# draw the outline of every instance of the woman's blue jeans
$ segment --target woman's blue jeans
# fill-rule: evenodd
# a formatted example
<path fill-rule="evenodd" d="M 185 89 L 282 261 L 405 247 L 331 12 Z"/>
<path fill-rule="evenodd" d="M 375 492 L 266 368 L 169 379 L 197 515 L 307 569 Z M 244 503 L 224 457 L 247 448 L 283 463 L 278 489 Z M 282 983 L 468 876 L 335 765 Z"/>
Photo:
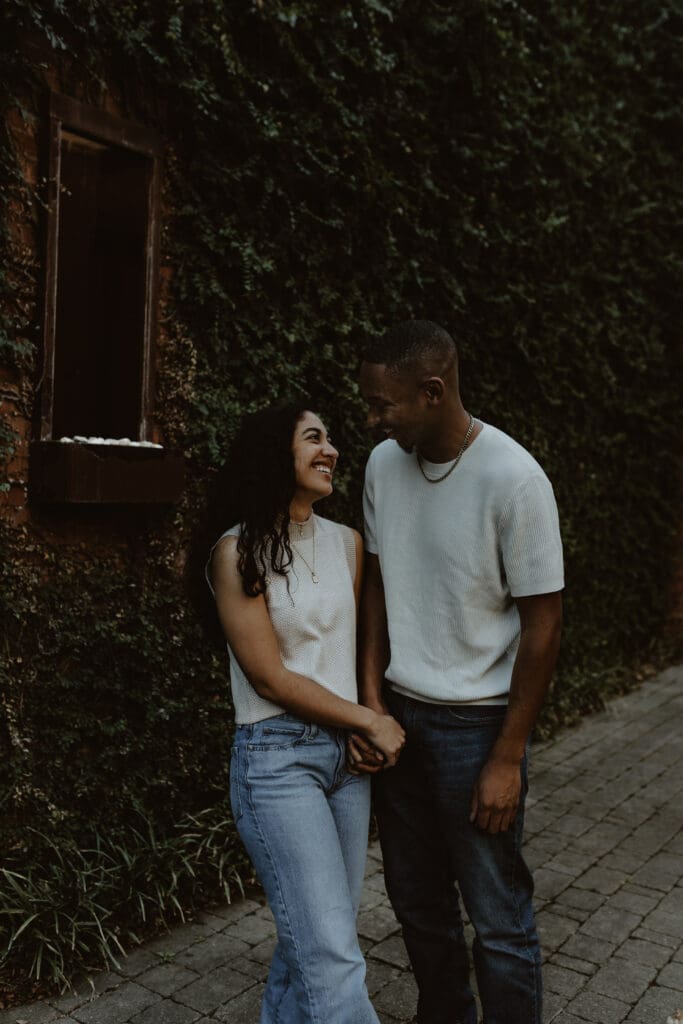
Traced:
<path fill-rule="evenodd" d="M 379 1024 L 365 986 L 365 964 L 357 939 L 356 920 L 361 893 L 367 848 L 370 797 L 369 778 L 349 775 L 345 766 L 345 732 L 304 722 L 288 713 L 258 723 L 237 727 L 231 762 L 231 802 L 237 828 L 263 886 L 275 918 L 278 940 L 270 969 L 259 1024 Z"/>
<path fill-rule="evenodd" d="M 521 853 L 523 826 L 523 798 L 526 792 L 526 758 L 522 765 L 522 801 L 513 826 L 506 832 L 491 836 L 469 822 L 472 790 L 502 724 L 506 708 L 492 705 L 432 705 L 389 692 L 386 697 L 391 711 L 407 732 L 406 744 L 397 766 L 376 776 L 376 806 L 388 893 L 402 930 L 419 989 L 418 1018 L 420 1024 L 477 1024 L 476 1008 L 469 982 L 469 966 L 458 897 L 458 889 L 476 934 L 472 954 L 486 1024 L 541 1024 L 541 958 L 532 905 L 533 881 Z"/>

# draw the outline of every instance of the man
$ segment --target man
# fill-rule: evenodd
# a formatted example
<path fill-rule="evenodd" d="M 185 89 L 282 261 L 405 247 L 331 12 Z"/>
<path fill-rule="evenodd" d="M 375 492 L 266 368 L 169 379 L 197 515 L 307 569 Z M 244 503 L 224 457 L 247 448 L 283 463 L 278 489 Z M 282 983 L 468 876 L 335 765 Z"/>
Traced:
<path fill-rule="evenodd" d="M 476 933 L 472 954 L 486 1024 L 541 1024 L 541 959 L 532 906 L 532 880 L 521 854 L 528 739 L 549 684 L 559 647 L 563 569 L 557 511 L 550 483 L 534 458 L 506 434 L 470 416 L 460 400 L 457 349 L 447 331 L 428 321 L 408 321 L 390 330 L 366 351 L 361 369 L 361 392 L 368 406 L 368 424 L 387 435 L 369 456 L 364 495 L 367 558 L 360 675 L 361 701 L 374 709 L 391 712 L 406 730 L 407 743 L 396 767 L 376 775 L 376 807 L 389 896 L 400 923 L 419 989 L 418 1024 L 477 1024 L 458 898 L 458 890 Z M 359 737 L 352 737 L 348 753 L 358 769 L 373 770 L 372 753 Z"/>

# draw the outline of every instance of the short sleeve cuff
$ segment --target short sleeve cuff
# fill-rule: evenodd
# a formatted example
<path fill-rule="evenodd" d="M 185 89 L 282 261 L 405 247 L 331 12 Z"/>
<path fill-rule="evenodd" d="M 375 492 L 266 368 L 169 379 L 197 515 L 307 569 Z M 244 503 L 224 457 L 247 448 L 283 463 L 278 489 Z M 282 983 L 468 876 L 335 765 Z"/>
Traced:
<path fill-rule="evenodd" d="M 535 596 L 548 593 L 554 593 L 563 590 L 565 585 L 563 575 L 550 579 L 525 583 L 514 584 L 509 582 L 511 596 L 514 598 L 520 597 Z"/>

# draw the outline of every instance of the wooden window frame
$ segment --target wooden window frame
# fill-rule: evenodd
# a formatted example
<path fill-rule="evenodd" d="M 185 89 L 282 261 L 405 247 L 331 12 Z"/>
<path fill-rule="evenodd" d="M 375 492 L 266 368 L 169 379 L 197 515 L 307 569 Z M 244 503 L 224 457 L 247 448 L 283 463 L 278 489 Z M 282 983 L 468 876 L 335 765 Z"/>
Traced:
<path fill-rule="evenodd" d="M 49 94 L 49 136 L 46 250 L 43 328 L 43 372 L 41 388 L 39 438 L 43 441 L 53 440 L 53 425 L 56 347 L 55 342 L 57 297 L 62 131 L 67 130 L 105 144 L 118 146 L 146 157 L 151 161 L 145 268 L 145 304 L 142 351 L 140 413 L 136 441 L 150 440 L 151 418 L 153 403 L 153 372 L 152 356 L 156 342 L 156 332 L 158 292 L 160 223 L 159 211 L 162 144 L 157 133 L 150 129 L 81 103 L 69 97 L 54 92 Z"/>
<path fill-rule="evenodd" d="M 38 439 L 30 445 L 29 492 L 32 501 L 73 505 L 148 504 L 171 503 L 178 499 L 184 487 L 184 457 L 181 451 L 156 445 L 152 446 L 62 442 L 53 437 L 55 398 L 56 325 L 61 179 L 62 131 L 83 136 L 104 144 L 120 147 L 151 160 L 145 259 L 145 294 L 139 415 L 136 441 L 150 441 L 153 400 L 153 355 L 156 343 L 159 261 L 160 217 L 161 141 L 156 132 L 53 91 L 48 99 L 49 141 L 47 176 L 47 217 L 43 325 L 43 366 L 37 415 L 39 419 Z"/>

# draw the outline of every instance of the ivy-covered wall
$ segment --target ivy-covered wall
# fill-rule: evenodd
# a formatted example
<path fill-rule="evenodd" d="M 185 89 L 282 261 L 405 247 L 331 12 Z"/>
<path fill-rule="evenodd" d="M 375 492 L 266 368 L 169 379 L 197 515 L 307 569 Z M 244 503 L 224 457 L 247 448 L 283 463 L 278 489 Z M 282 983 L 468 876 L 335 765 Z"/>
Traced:
<path fill-rule="evenodd" d="M 208 649 L 181 587 L 183 558 L 212 468 L 218 464 L 243 411 L 301 392 L 332 422 L 342 459 L 337 493 L 326 513 L 358 524 L 363 462 L 370 447 L 356 385 L 358 340 L 398 319 L 424 316 L 452 328 L 460 343 L 465 403 L 475 414 L 511 433 L 534 453 L 555 483 L 568 561 L 563 662 L 542 722 L 545 729 L 594 707 L 626 682 L 628 666 L 650 653 L 670 605 L 669 579 L 678 505 L 676 452 L 683 424 L 678 386 L 681 370 L 677 295 L 682 267 L 675 234 L 681 211 L 681 179 L 675 148 L 679 95 L 674 63 L 681 27 L 674 3 L 659 0 L 526 4 L 505 0 L 357 0 L 341 3 L 216 0 L 5 0 L 0 17 L 0 66 L 6 100 L 0 144 L 2 199 L 0 441 L 7 460 L 0 539 L 2 847 L 7 854 L 0 889 L 0 949 L 12 942 L 6 965 L 57 978 L 131 943 L 141 931 L 212 895 L 244 871 L 225 805 L 231 712 L 223 653 Z M 188 453 L 188 487 L 172 511 L 39 510 L 26 505 L 27 448 L 41 372 L 40 335 L 43 202 L 41 97 L 48 86 L 158 129 L 164 140 L 162 275 L 156 406 L 159 436 Z"/>

